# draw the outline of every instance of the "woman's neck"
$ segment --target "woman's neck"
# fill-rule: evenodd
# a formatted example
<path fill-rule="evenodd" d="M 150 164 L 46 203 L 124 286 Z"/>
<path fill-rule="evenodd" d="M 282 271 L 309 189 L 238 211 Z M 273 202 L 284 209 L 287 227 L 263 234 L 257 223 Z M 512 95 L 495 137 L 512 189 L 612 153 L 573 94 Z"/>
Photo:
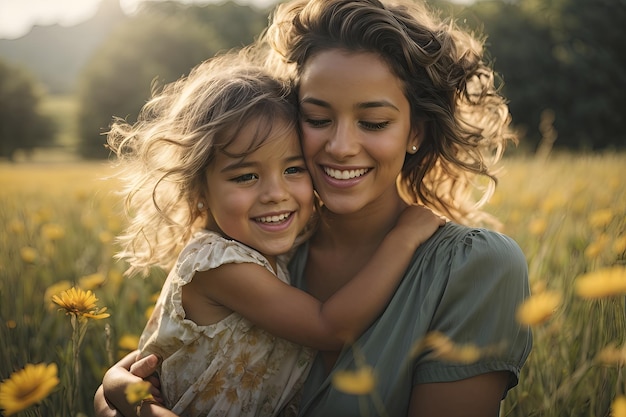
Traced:
<path fill-rule="evenodd" d="M 393 197 L 381 203 L 368 206 L 355 213 L 340 214 L 334 213 L 322 207 L 319 228 L 313 239 L 314 243 L 324 245 L 328 248 L 362 248 L 372 245 L 376 247 L 395 225 L 400 214 L 408 205 L 396 193 Z"/>

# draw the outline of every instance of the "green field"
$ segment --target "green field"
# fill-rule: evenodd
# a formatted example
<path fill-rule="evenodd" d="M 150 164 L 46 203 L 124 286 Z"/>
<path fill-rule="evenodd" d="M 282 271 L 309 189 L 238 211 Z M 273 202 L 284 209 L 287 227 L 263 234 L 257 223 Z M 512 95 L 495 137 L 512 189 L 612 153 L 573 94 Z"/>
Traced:
<path fill-rule="evenodd" d="M 105 369 L 119 357 L 134 347 L 164 277 L 158 270 L 147 279 L 121 277 L 125 266 L 112 258 L 115 251 L 113 236 L 123 228 L 120 200 L 114 193 L 116 182 L 105 179 L 111 172 L 107 164 L 72 162 L 26 163 L 0 165 L 0 380 L 5 380 L 28 364 L 57 363 L 60 382 L 39 406 L 28 407 L 21 415 L 64 416 L 82 414 L 91 415 L 92 397 Z M 624 268 L 626 261 L 626 154 L 587 155 L 577 156 L 565 154 L 543 161 L 520 157 L 505 160 L 502 179 L 488 209 L 503 222 L 503 231 L 516 239 L 527 256 L 534 295 L 553 294 L 558 301 L 534 328 L 535 345 L 518 387 L 509 394 L 503 407 L 504 416 L 609 416 L 611 403 L 626 393 L 626 290 L 622 288 L 593 299 L 583 298 L 576 290 L 576 280 L 585 273 L 598 272 L 598 285 L 604 285 L 603 271 L 610 267 Z M 88 319 L 84 340 L 77 346 L 70 317 L 51 302 L 51 297 L 72 286 L 93 291 L 98 298 L 97 307 L 106 307 L 110 317 L 100 320 Z"/>

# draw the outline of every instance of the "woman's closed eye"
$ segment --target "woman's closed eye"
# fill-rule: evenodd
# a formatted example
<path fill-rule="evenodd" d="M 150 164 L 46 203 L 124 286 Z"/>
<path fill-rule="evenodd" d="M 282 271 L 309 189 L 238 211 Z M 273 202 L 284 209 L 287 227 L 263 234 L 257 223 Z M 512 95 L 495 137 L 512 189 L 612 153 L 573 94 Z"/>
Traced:
<path fill-rule="evenodd" d="M 319 128 L 327 126 L 330 122 L 330 120 L 326 119 L 320 119 L 306 118 L 305 117 L 304 122 L 313 128 Z"/>
<path fill-rule="evenodd" d="M 389 121 L 377 122 L 360 121 L 359 124 L 364 128 L 368 130 L 372 130 L 375 131 L 377 130 L 381 130 L 387 127 L 390 123 Z"/>

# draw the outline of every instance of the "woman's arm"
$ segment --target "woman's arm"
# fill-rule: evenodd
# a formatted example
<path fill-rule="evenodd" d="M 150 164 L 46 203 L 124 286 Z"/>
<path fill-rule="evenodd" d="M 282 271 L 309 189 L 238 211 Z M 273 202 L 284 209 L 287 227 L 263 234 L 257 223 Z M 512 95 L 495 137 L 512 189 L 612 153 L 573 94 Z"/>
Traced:
<path fill-rule="evenodd" d="M 201 295 L 210 303 L 216 303 L 238 313 L 273 334 L 299 344 L 322 350 L 338 350 L 346 344 L 355 340 L 384 309 L 397 287 L 417 247 L 431 236 L 445 221 L 425 207 L 413 206 L 404 211 L 396 227 L 389 232 L 372 258 L 356 276 L 323 303 L 310 295 L 277 279 L 273 274 L 256 264 L 226 264 L 214 269 L 197 272 L 192 281 L 183 288 L 183 303 L 186 292 L 193 296 Z M 199 319 L 203 314 L 196 314 Z"/>
<path fill-rule="evenodd" d="M 509 376 L 507 370 L 506 371 L 492 372 L 453 382 L 446 382 L 417 384 L 413 388 L 409 406 L 408 417 L 498 417 L 502 398 L 507 386 Z"/>

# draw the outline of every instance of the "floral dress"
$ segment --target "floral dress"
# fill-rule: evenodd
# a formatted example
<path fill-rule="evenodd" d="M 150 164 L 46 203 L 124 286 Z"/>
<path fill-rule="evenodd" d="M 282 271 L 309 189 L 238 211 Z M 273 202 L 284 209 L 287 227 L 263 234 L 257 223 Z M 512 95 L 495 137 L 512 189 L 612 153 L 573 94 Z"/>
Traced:
<path fill-rule="evenodd" d="M 161 390 L 168 408 L 180 416 L 217 416 L 221 417 L 274 416 L 283 410 L 281 416 L 289 415 L 289 410 L 296 410 L 298 394 L 310 368 L 314 351 L 269 334 L 235 312 L 218 322 L 204 327 L 186 319 L 182 304 L 182 287 L 192 281 L 196 271 L 204 271 L 230 263 L 256 263 L 273 272 L 272 267 L 262 255 L 249 247 L 210 231 L 199 231 L 180 254 L 176 265 L 167 278 L 152 315 L 141 337 L 139 346 L 143 357 L 153 352 L 163 359 L 160 368 Z M 279 259 L 277 279 L 289 283 L 284 259 Z"/>

